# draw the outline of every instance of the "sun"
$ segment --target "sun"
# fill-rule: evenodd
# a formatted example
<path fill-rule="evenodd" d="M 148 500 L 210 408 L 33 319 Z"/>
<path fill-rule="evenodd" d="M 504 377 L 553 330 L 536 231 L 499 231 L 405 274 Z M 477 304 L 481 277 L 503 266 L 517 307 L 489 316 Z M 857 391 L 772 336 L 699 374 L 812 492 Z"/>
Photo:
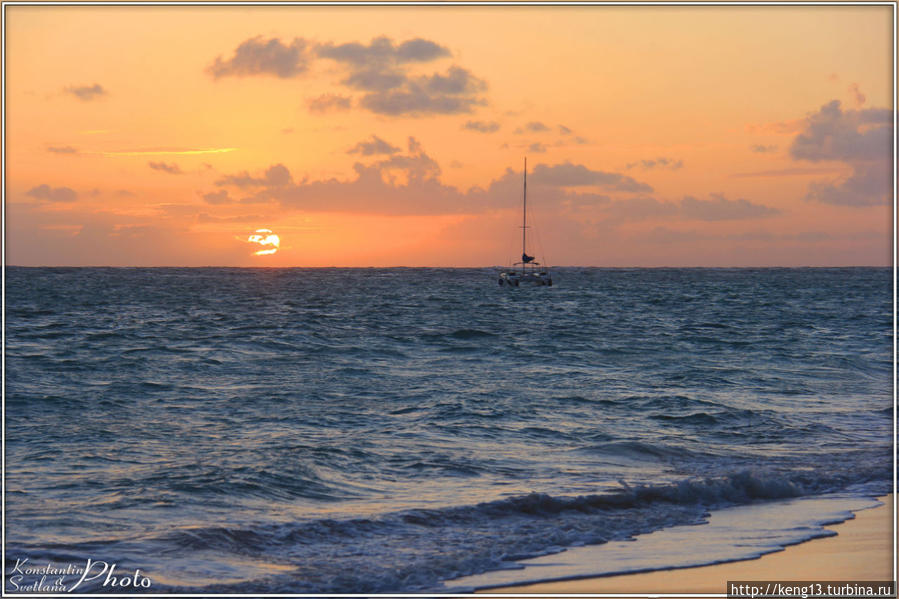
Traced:
<path fill-rule="evenodd" d="M 269 229 L 262 228 L 257 230 L 246 239 L 250 243 L 258 244 L 262 248 L 254 252 L 254 255 L 270 255 L 278 252 L 280 245 L 280 240 L 279 236 Z"/>

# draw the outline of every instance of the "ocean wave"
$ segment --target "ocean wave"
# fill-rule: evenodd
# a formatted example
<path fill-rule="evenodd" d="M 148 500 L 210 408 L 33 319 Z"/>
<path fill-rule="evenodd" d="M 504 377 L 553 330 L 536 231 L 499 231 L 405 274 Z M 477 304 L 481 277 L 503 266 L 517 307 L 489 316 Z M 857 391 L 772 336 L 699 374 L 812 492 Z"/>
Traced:
<path fill-rule="evenodd" d="M 824 482 L 783 474 L 742 471 L 724 477 L 684 481 L 667 485 L 624 486 L 615 492 L 569 497 L 535 493 L 466 506 L 406 510 L 373 517 L 345 519 L 329 518 L 248 528 L 215 527 L 180 530 L 156 541 L 193 551 L 222 551 L 254 556 L 272 555 L 296 568 L 292 574 L 264 581 L 266 592 L 367 592 L 439 590 L 441 581 L 508 566 L 513 561 L 559 552 L 562 548 L 625 539 L 670 526 L 702 523 L 711 509 L 768 500 L 802 497 L 828 486 Z M 181 592 L 246 592 L 261 583 L 249 581 L 241 584 L 177 589 Z"/>

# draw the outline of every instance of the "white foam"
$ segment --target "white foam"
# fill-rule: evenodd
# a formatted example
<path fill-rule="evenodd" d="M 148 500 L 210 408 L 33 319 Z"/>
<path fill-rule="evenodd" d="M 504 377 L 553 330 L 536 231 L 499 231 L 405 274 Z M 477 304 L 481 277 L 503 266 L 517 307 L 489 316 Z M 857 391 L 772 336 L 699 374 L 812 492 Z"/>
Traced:
<path fill-rule="evenodd" d="M 505 569 L 456 579 L 445 583 L 449 589 L 476 589 L 564 579 L 571 579 L 680 568 L 756 558 L 811 539 L 836 534 L 823 526 L 851 519 L 854 512 L 880 505 L 877 500 L 845 494 L 832 494 L 816 497 L 771 501 L 725 508 L 712 512 L 705 524 L 676 526 L 639 536 L 629 541 L 615 541 L 603 544 L 570 549 L 560 553 L 519 561 Z"/>

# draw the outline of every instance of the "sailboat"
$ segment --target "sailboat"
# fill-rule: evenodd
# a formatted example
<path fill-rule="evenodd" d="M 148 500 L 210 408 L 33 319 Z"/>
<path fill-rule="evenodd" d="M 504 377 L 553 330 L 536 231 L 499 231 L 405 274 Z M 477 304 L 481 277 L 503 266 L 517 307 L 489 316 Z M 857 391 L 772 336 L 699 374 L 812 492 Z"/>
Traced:
<path fill-rule="evenodd" d="M 552 286 L 552 278 L 547 268 L 535 261 L 535 257 L 527 254 L 526 244 L 527 222 L 527 161 L 525 157 L 524 165 L 523 219 L 522 224 L 522 248 L 521 261 L 514 263 L 511 269 L 500 272 L 498 282 L 500 286 L 508 285 L 518 288 L 522 283 L 540 286 Z"/>

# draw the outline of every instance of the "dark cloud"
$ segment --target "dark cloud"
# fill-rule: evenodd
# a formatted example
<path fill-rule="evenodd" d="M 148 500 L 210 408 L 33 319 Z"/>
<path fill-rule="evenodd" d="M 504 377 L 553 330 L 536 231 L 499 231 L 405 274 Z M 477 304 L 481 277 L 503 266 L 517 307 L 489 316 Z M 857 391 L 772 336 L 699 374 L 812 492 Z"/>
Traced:
<path fill-rule="evenodd" d="M 433 41 L 417 38 L 397 44 L 390 38 L 383 36 L 374 39 L 368 44 L 352 42 L 342 44 L 326 43 L 312 46 L 301 38 L 296 38 L 288 45 L 277 38 L 266 40 L 259 36 L 242 42 L 229 60 L 224 60 L 220 55 L 206 71 L 216 79 L 226 76 L 274 75 L 283 78 L 293 77 L 308 71 L 312 59 L 326 59 L 338 62 L 347 72 L 341 83 L 350 88 L 364 93 L 356 105 L 377 114 L 392 116 L 419 116 L 431 114 L 454 114 L 471 112 L 475 106 L 487 104 L 481 95 L 486 89 L 486 83 L 464 68 L 454 65 L 444 72 L 427 75 L 413 75 L 410 71 L 411 65 L 427 63 L 452 55 L 447 48 Z M 353 98 L 332 94 L 326 94 L 307 101 L 309 110 L 318 113 L 350 109 Z"/>
<path fill-rule="evenodd" d="M 397 49 L 396 54 L 399 62 L 425 62 L 452 55 L 448 49 L 434 42 L 420 38 L 416 38 L 402 43 Z"/>
<path fill-rule="evenodd" d="M 294 77 L 308 71 L 307 42 L 301 38 L 295 38 L 288 46 L 276 38 L 265 40 L 260 36 L 241 42 L 230 59 L 224 61 L 220 55 L 206 70 L 215 79 L 227 76 L 235 76 L 239 77 L 259 75 L 272 75 L 282 78 Z"/>
<path fill-rule="evenodd" d="M 309 100 L 307 104 L 310 112 L 321 113 L 350 110 L 351 104 L 351 98 L 339 95 L 328 93 Z"/>
<path fill-rule="evenodd" d="M 55 147 L 52 146 L 47 148 L 48 152 L 59 154 L 77 154 L 79 153 L 77 149 L 73 147 L 69 146 Z"/>
<path fill-rule="evenodd" d="M 477 95 L 486 90 L 486 83 L 474 76 L 469 71 L 453 65 L 445 75 L 438 74 L 405 79 L 401 86 L 387 90 L 376 90 L 362 97 L 360 104 L 374 113 L 393 116 L 420 116 L 430 114 L 454 114 L 471 112 L 474 106 L 486 104 L 485 100 Z"/>
<path fill-rule="evenodd" d="M 469 120 L 463 125 L 463 129 L 475 131 L 483 133 L 490 133 L 498 131 L 500 127 L 499 123 L 492 121 L 473 121 Z"/>
<path fill-rule="evenodd" d="M 840 101 L 834 100 L 806 119 L 804 129 L 793 141 L 789 151 L 792 158 L 811 162 L 830 161 L 841 162 L 852 167 L 853 171 L 849 177 L 837 182 L 814 182 L 810 186 L 805 199 L 831 204 L 854 206 L 866 206 L 884 204 L 890 201 L 892 182 L 892 152 L 893 148 L 892 111 L 887 109 L 842 110 Z"/>
<path fill-rule="evenodd" d="M 794 139 L 790 149 L 790 155 L 795 159 L 812 161 L 833 160 L 847 162 L 883 160 L 885 156 L 889 157 L 892 149 L 891 140 L 892 119 L 889 111 L 873 109 L 857 111 L 842 111 L 839 100 L 834 100 L 806 119 L 806 128 Z"/>
<path fill-rule="evenodd" d="M 523 134 L 527 132 L 535 133 L 539 133 L 546 132 L 550 130 L 548 126 L 541 122 L 537 121 L 531 121 L 523 126 L 516 129 L 515 132 L 517 134 Z"/>
<path fill-rule="evenodd" d="M 329 44 L 320 45 L 317 49 L 317 56 L 334 60 L 350 68 L 350 73 L 343 83 L 351 88 L 369 92 L 382 93 L 406 86 L 409 78 L 405 68 L 407 63 L 428 62 L 451 54 L 447 49 L 433 42 L 419 38 L 395 45 L 391 39 L 383 36 L 373 39 L 369 45 L 354 42 L 337 45 Z"/>
<path fill-rule="evenodd" d="M 203 194 L 202 195 L 203 200 L 208 204 L 217 205 L 228 204 L 233 203 L 233 199 L 231 199 L 227 191 L 223 189 L 216 192 L 211 192 Z"/>
<path fill-rule="evenodd" d="M 776 151 L 778 147 L 777 145 L 765 145 L 757 144 L 751 146 L 751 151 L 758 153 L 768 153 Z"/>
<path fill-rule="evenodd" d="M 838 184 L 820 181 L 811 183 L 805 199 L 835 205 L 862 206 L 880 205 L 888 203 L 891 197 L 892 175 L 888 161 L 882 162 L 862 163 L 854 165 L 853 174 Z"/>
<path fill-rule="evenodd" d="M 180 167 L 175 163 L 169 164 L 162 162 L 155 162 L 151 161 L 147 163 L 152 170 L 157 170 L 171 174 L 182 174 Z"/>
<path fill-rule="evenodd" d="M 288 169 L 282 164 L 276 164 L 267 169 L 262 177 L 255 178 L 251 176 L 246 172 L 236 175 L 229 175 L 217 181 L 215 185 L 224 186 L 228 185 L 242 188 L 249 187 L 261 187 L 265 186 L 276 187 L 282 187 L 291 184 L 291 177 Z"/>
<path fill-rule="evenodd" d="M 471 112 L 474 106 L 485 104 L 485 100 L 479 96 L 486 88 L 486 84 L 466 69 L 453 65 L 444 73 L 413 76 L 408 72 L 410 63 L 426 63 L 451 55 L 448 49 L 434 42 L 418 38 L 396 45 L 389 37 L 374 38 L 368 45 L 356 42 L 341 44 L 321 44 L 316 50 L 317 56 L 337 61 L 350 71 L 342 83 L 349 87 L 366 93 L 359 102 L 360 106 L 375 113 L 392 116 L 419 116 L 429 114 L 454 114 Z"/>
<path fill-rule="evenodd" d="M 52 188 L 46 184 L 42 184 L 27 191 L 25 195 L 40 200 L 54 202 L 72 202 L 76 200 L 78 195 L 73 189 L 66 187 L 62 187 Z"/>
<path fill-rule="evenodd" d="M 729 200 L 721 194 L 711 194 L 711 200 L 702 200 L 689 196 L 684 197 L 680 205 L 680 214 L 682 218 L 690 220 L 716 221 L 729 220 L 740 220 L 762 218 L 773 216 L 780 214 L 780 210 L 767 206 L 753 203 L 745 199 Z"/>
<path fill-rule="evenodd" d="M 401 148 L 392 145 L 377 136 L 372 135 L 370 140 L 360 142 L 346 153 L 352 154 L 359 154 L 363 156 L 369 156 L 379 154 L 393 154 L 401 151 Z"/>
<path fill-rule="evenodd" d="M 434 42 L 420 38 L 406 41 L 396 46 L 390 38 L 382 36 L 372 40 L 369 45 L 354 42 L 337 45 L 329 43 L 320 45 L 317 49 L 317 54 L 322 57 L 329 58 L 357 68 L 386 67 L 393 65 L 414 62 L 427 62 L 451 55 L 448 49 Z"/>
<path fill-rule="evenodd" d="M 660 157 L 655 159 L 643 160 L 627 164 L 625 168 L 630 169 L 639 166 L 645 170 L 659 168 L 675 170 L 682 168 L 683 164 L 682 160 L 664 157 Z"/>
<path fill-rule="evenodd" d="M 558 129 L 560 134 L 565 135 L 569 135 L 573 133 L 571 129 L 563 125 L 558 125 Z"/>
<path fill-rule="evenodd" d="M 75 96 L 84 101 L 90 101 L 106 95 L 109 93 L 101 85 L 96 83 L 91 86 L 70 86 L 64 89 L 65 92 Z"/>
<path fill-rule="evenodd" d="M 351 74 L 343 83 L 348 86 L 358 90 L 378 92 L 383 92 L 400 87 L 406 82 L 406 75 L 402 72 L 398 70 L 383 70 L 371 68 L 357 71 Z"/>
<path fill-rule="evenodd" d="M 528 147 L 528 151 L 536 153 L 545 153 L 547 148 L 546 145 L 538 142 L 539 143 L 533 143 Z"/>
<path fill-rule="evenodd" d="M 639 182 L 630 177 L 621 174 L 592 170 L 583 165 L 578 165 L 568 162 L 552 166 L 540 165 L 535 167 L 531 178 L 534 184 L 565 187 L 586 186 L 598 186 L 613 190 L 632 192 L 653 192 L 652 187 L 647 184 Z"/>

